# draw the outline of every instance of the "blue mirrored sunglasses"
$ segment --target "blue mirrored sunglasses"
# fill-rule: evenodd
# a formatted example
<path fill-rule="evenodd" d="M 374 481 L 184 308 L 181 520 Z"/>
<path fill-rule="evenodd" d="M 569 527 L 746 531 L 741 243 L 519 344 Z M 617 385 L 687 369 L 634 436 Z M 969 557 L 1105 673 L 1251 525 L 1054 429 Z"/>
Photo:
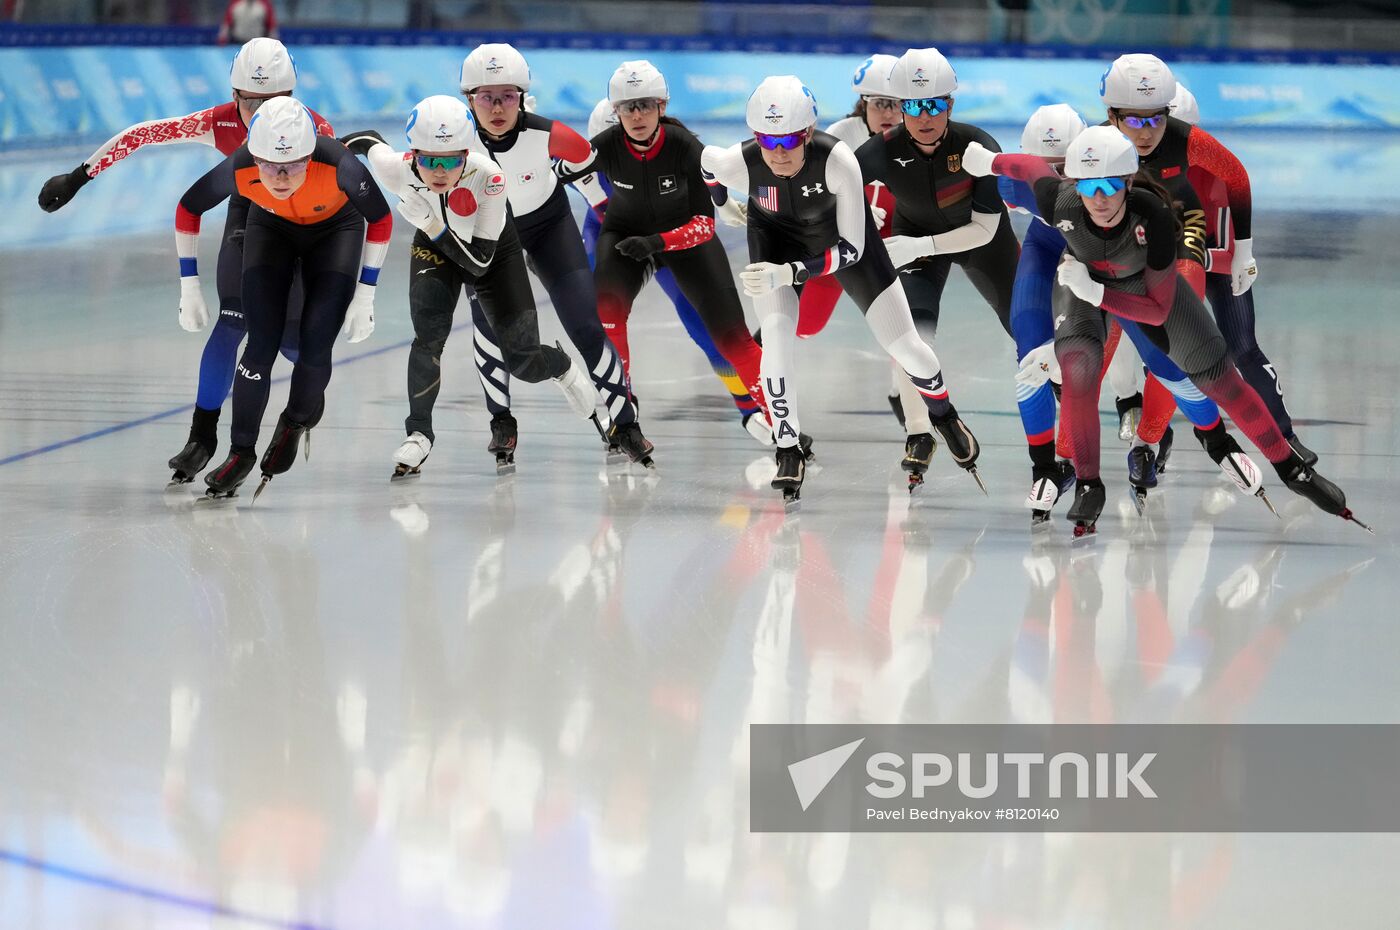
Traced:
<path fill-rule="evenodd" d="M 945 112 L 951 107 L 951 100 L 947 97 L 932 97 L 934 98 L 906 99 L 902 101 L 902 109 L 905 114 L 916 117 L 924 113 L 931 115 L 937 115 Z"/>
<path fill-rule="evenodd" d="M 779 148 L 788 149 L 794 149 L 805 143 L 806 133 L 802 132 L 776 135 L 755 132 L 755 138 L 762 147 L 768 150 L 774 150 Z"/>
<path fill-rule="evenodd" d="M 465 158 L 461 156 L 447 156 L 425 155 L 420 154 L 415 156 L 418 167 L 431 170 L 440 168 L 447 171 L 454 170 L 463 164 Z"/>
<path fill-rule="evenodd" d="M 1081 179 L 1076 184 L 1076 189 L 1082 196 L 1091 197 L 1100 191 L 1106 196 L 1112 196 L 1127 187 L 1125 179 L 1118 177 L 1107 177 L 1105 178 Z"/>

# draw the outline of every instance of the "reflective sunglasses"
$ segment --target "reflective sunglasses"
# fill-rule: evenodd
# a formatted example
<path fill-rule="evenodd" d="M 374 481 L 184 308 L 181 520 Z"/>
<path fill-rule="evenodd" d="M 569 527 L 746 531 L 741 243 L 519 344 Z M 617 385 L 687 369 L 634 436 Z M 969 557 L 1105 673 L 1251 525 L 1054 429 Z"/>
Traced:
<path fill-rule="evenodd" d="M 947 97 L 932 97 L 934 98 L 906 99 L 902 101 L 902 108 L 904 113 L 910 116 L 917 117 L 925 113 L 929 115 L 937 115 L 948 111 L 951 106 L 951 99 Z"/>
<path fill-rule="evenodd" d="M 1093 197 L 1096 193 L 1100 192 L 1107 196 L 1112 196 L 1126 188 L 1126 179 L 1119 177 L 1107 177 L 1105 178 L 1081 179 L 1076 184 L 1076 191 L 1084 197 Z"/>
<path fill-rule="evenodd" d="M 478 91 L 472 95 L 476 103 L 484 107 L 507 106 L 518 104 L 520 100 L 520 93 L 516 90 L 509 90 L 504 92 Z"/>
<path fill-rule="evenodd" d="M 1152 116 L 1146 117 L 1123 115 L 1115 111 L 1117 118 L 1127 127 L 1135 130 L 1139 130 L 1145 127 L 1156 128 L 1162 124 L 1167 117 L 1165 112 Z"/>
<path fill-rule="evenodd" d="M 450 156 L 415 154 L 415 160 L 419 168 L 430 170 L 441 169 L 447 171 L 455 170 L 465 162 L 465 156 Z"/>
<path fill-rule="evenodd" d="M 762 147 L 771 151 L 781 148 L 791 150 L 803 145 L 806 140 L 806 131 L 776 135 L 757 132 L 754 133 L 755 138 Z"/>
<path fill-rule="evenodd" d="M 299 160 L 288 162 L 275 162 L 254 158 L 255 164 L 262 173 L 275 176 L 281 175 L 294 176 L 305 173 L 309 165 L 310 156 Z"/>
<path fill-rule="evenodd" d="M 658 108 L 658 102 L 653 98 L 624 101 L 615 106 L 615 111 L 619 113 L 650 113 Z"/>

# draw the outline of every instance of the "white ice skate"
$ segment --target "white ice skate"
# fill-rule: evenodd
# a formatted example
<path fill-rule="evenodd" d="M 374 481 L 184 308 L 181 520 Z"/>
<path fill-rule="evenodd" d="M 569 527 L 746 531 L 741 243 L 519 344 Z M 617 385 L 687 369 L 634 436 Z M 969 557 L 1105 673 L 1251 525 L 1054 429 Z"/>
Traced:
<path fill-rule="evenodd" d="M 1226 477 L 1230 479 L 1241 492 L 1259 498 L 1277 517 L 1278 514 L 1271 502 L 1267 497 L 1262 482 L 1262 474 L 1245 452 L 1230 452 L 1220 460 L 1219 466 Z"/>
<path fill-rule="evenodd" d="M 569 367 L 562 375 L 553 379 L 563 392 L 570 407 L 580 418 L 588 418 L 594 415 L 597 395 L 593 385 L 575 361 L 571 357 Z"/>
<path fill-rule="evenodd" d="M 744 429 L 763 446 L 771 446 L 775 444 L 775 440 L 771 424 L 767 416 L 760 410 L 746 416 L 743 421 Z"/>
<path fill-rule="evenodd" d="M 430 454 L 432 443 L 422 432 L 414 432 L 408 436 L 395 453 L 393 457 L 395 468 L 390 481 L 398 481 L 420 476 L 422 464 Z"/>

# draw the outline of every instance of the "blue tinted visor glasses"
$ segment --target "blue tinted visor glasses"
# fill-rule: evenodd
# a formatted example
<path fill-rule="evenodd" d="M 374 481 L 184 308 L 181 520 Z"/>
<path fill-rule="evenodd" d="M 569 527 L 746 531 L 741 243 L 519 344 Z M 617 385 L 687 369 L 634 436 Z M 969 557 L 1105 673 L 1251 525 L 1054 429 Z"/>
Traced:
<path fill-rule="evenodd" d="M 1125 179 L 1118 177 L 1107 177 L 1105 178 L 1081 179 L 1076 184 L 1076 191 L 1084 197 L 1093 197 L 1096 193 L 1101 192 L 1106 196 L 1112 196 L 1127 187 Z"/>
<path fill-rule="evenodd" d="M 947 112 L 951 106 L 951 100 L 947 97 L 931 97 L 933 98 L 908 99 L 902 100 L 902 108 L 904 113 L 910 116 L 917 117 L 924 113 L 932 116 Z"/>
<path fill-rule="evenodd" d="M 791 150 L 803 145 L 806 140 L 806 131 L 777 135 L 755 132 L 755 138 L 762 147 L 770 151 L 780 148 Z"/>

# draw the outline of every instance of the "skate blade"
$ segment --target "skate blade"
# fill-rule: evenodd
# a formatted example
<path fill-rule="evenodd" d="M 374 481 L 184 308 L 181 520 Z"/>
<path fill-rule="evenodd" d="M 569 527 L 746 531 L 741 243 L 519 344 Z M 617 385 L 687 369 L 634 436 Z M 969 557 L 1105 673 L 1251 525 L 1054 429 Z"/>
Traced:
<path fill-rule="evenodd" d="M 196 507 L 214 507 L 231 504 L 237 497 L 237 489 L 226 492 L 217 492 L 209 490 L 203 495 L 193 500 Z"/>
<path fill-rule="evenodd" d="M 390 477 L 391 484 L 406 481 L 417 478 L 421 476 L 421 470 L 417 468 L 403 471 L 396 470 Z"/>
<path fill-rule="evenodd" d="M 516 463 L 513 461 L 498 461 L 496 464 L 496 472 L 498 477 L 504 477 L 513 476 L 516 472 Z"/>
<path fill-rule="evenodd" d="M 790 497 L 785 494 L 783 502 L 784 513 L 788 515 L 792 515 L 800 513 L 801 507 L 801 500 L 799 496 L 794 495 Z"/>
<path fill-rule="evenodd" d="M 987 488 L 975 465 L 967 469 L 968 473 L 972 476 L 981 490 L 984 496 L 989 496 Z"/>
<path fill-rule="evenodd" d="M 1097 538 L 1097 532 L 1096 523 L 1092 524 L 1088 524 L 1076 523 L 1073 529 L 1072 544 L 1077 547 L 1092 545 Z"/>
<path fill-rule="evenodd" d="M 1031 521 L 1030 526 L 1033 531 L 1042 531 L 1050 528 L 1052 524 L 1052 518 L 1051 511 L 1047 510 L 1034 510 L 1031 516 Z"/>
<path fill-rule="evenodd" d="M 1369 525 L 1356 518 L 1352 511 L 1348 508 L 1343 510 L 1340 516 L 1345 520 L 1355 523 L 1370 534 L 1374 536 L 1375 532 Z"/>
<path fill-rule="evenodd" d="M 188 476 L 180 472 L 176 472 L 167 483 L 166 490 L 181 489 L 193 482 L 195 476 L 192 475 Z"/>
<path fill-rule="evenodd" d="M 1147 500 L 1147 490 L 1142 488 L 1137 488 L 1132 491 L 1131 501 L 1139 516 L 1144 516 Z"/>
<path fill-rule="evenodd" d="M 272 475 L 264 475 L 261 480 L 253 495 L 252 503 L 256 503 L 257 499 L 261 495 L 272 479 Z"/>
<path fill-rule="evenodd" d="M 304 430 L 303 441 L 303 455 L 304 461 L 309 461 L 311 452 L 311 429 Z"/>
<path fill-rule="evenodd" d="M 1283 519 L 1275 507 L 1262 488 L 1255 492 L 1255 496 L 1260 499 L 1273 515 L 1279 519 Z"/>
<path fill-rule="evenodd" d="M 594 425 L 600 437 L 605 444 L 609 442 L 606 430 L 601 423 L 596 412 L 594 412 L 589 417 L 590 422 Z"/>
<path fill-rule="evenodd" d="M 656 470 L 656 464 L 651 456 L 647 456 L 637 461 L 648 470 Z"/>

